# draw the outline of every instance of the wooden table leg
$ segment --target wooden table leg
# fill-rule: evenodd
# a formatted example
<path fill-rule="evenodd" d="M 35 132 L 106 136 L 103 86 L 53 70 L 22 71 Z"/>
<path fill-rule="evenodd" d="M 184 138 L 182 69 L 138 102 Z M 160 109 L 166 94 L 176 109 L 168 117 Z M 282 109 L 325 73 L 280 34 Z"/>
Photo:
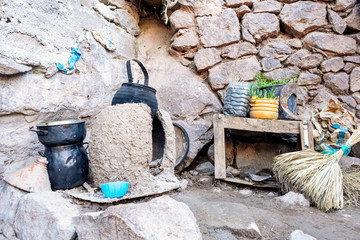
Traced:
<path fill-rule="evenodd" d="M 223 119 L 221 117 L 222 115 L 215 114 L 213 120 L 214 142 L 214 149 L 215 179 L 225 179 L 226 177 L 226 166 L 225 147 L 225 132 Z"/>
<path fill-rule="evenodd" d="M 301 150 L 305 150 L 308 148 L 305 146 L 304 125 L 302 121 L 300 121 L 299 124 L 300 132 L 300 136 Z"/>
<path fill-rule="evenodd" d="M 301 149 L 303 150 L 310 149 L 314 150 L 313 130 L 313 127 L 311 122 L 309 121 L 301 121 L 303 122 L 299 122 L 300 132 Z M 305 146 L 305 141 L 308 144 L 306 145 Z M 306 130 L 306 134 L 305 132 Z"/>
<path fill-rule="evenodd" d="M 313 126 L 311 122 L 312 121 L 308 121 L 308 132 L 309 144 L 309 148 L 312 150 L 314 150 L 314 145 L 313 130 Z"/>

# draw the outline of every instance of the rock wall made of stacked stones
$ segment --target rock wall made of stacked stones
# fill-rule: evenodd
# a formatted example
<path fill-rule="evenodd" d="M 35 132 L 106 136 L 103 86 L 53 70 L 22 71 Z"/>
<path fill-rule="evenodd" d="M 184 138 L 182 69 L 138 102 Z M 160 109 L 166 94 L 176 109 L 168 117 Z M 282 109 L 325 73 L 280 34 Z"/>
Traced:
<path fill-rule="evenodd" d="M 155 17 L 142 19 L 140 23 L 136 7 L 129 2 L 122 0 L 74 0 L 8 1 L 0 2 L 0 89 L 0 180 L 7 170 L 11 171 L 32 163 L 43 147 L 39 142 L 35 133 L 28 131 L 29 127 L 46 121 L 80 118 L 90 122 L 97 113 L 110 104 L 113 95 L 127 79 L 125 65 L 127 59 L 138 58 L 146 65 L 150 76 L 150 86 L 156 88 L 159 107 L 169 112 L 172 120 L 182 124 L 189 133 L 191 144 L 188 157 L 185 162 L 187 167 L 200 151 L 212 138 L 212 115 L 222 111 L 221 99 L 229 81 L 238 80 L 252 81 L 256 73 L 263 71 L 270 78 L 280 78 L 284 76 L 297 76 L 297 82 L 308 84 L 307 106 L 315 105 L 321 107 L 331 98 L 341 100 L 347 108 L 359 115 L 357 104 L 360 100 L 359 21 L 359 3 L 353 0 L 329 1 L 265 1 L 243 0 L 220 1 L 214 0 L 181 0 L 169 13 L 172 30 Z M 66 63 L 72 49 L 77 43 L 80 48 L 81 56 L 72 75 L 56 72 L 55 62 Z M 92 30 L 114 43 L 117 51 L 107 52 L 91 35 Z"/>
<path fill-rule="evenodd" d="M 42 122 L 69 119 L 83 119 L 88 121 L 104 107 L 110 105 L 112 97 L 122 84 L 127 81 L 125 65 L 126 58 L 136 58 L 136 36 L 139 32 L 136 16 L 137 12 L 132 10 L 131 6 L 123 1 L 113 1 L 112 10 L 106 5 L 98 1 L 66 0 L 62 1 L 52 0 L 30 1 L 26 0 L 14 1 L 0 1 L 0 131 L 0 180 L 6 171 L 12 171 L 33 163 L 39 151 L 43 151 L 44 147 L 38 140 L 36 133 L 29 131 L 29 127 Z M 55 62 L 66 64 L 71 52 L 71 48 L 79 44 L 81 56 L 77 63 L 75 72 L 71 76 L 56 71 Z M 106 39 L 111 40 L 116 48 L 116 52 L 109 52 L 98 43 L 92 36 L 92 31 L 96 32 Z M 121 22 L 108 20 L 122 18 Z M 105 15 L 108 9 L 109 16 Z"/>
<path fill-rule="evenodd" d="M 139 22 L 139 16 L 136 7 L 131 2 L 122 0 L 68 0 L 60 1 L 52 0 L 30 1 L 26 0 L 14 1 L 4 0 L 0 4 L 0 88 L 0 179 L 6 174 L 33 163 L 39 151 L 43 151 L 44 147 L 38 140 L 36 133 L 29 131 L 29 127 L 42 122 L 78 118 L 86 120 L 90 125 L 96 114 L 109 105 L 114 94 L 127 79 L 125 64 L 126 60 L 136 58 L 143 62 L 149 73 L 150 79 L 149 85 L 157 90 L 157 96 L 160 108 L 168 112 L 173 120 L 182 124 L 188 132 L 192 143 L 188 156 L 188 166 L 198 153 L 212 138 L 212 114 L 220 112 L 222 107 L 216 93 L 211 90 L 199 75 L 183 65 L 167 53 L 171 37 L 171 31 L 159 18 L 146 18 Z M 58 71 L 55 66 L 56 61 L 65 64 L 70 56 L 71 48 L 79 44 L 81 56 L 75 65 L 75 72 L 71 75 L 66 75 Z M 96 41 L 92 35 L 93 31 L 99 34 L 106 40 L 111 40 L 116 49 L 114 52 L 109 52 Z M 133 70 L 135 80 L 142 80 L 143 76 L 139 68 L 134 63 Z M 92 133 L 88 127 L 87 141 Z"/>
<path fill-rule="evenodd" d="M 308 110 L 313 106 L 320 108 L 324 107 L 329 99 L 336 99 L 342 102 L 345 107 L 360 117 L 360 64 L 360 3 L 355 0 L 326 0 L 322 1 L 272 0 L 263 1 L 259 0 L 180 0 L 181 6 L 171 14 L 170 19 L 171 26 L 174 31 L 171 44 L 170 54 L 178 57 L 183 64 L 195 68 L 198 73 L 206 76 L 212 90 L 218 93 L 220 99 L 224 96 L 226 87 L 230 81 L 252 81 L 258 72 L 263 72 L 268 79 L 289 78 L 296 77 L 297 83 L 306 85 L 307 94 L 305 101 Z M 304 108 L 299 107 L 299 113 L 303 112 Z"/>

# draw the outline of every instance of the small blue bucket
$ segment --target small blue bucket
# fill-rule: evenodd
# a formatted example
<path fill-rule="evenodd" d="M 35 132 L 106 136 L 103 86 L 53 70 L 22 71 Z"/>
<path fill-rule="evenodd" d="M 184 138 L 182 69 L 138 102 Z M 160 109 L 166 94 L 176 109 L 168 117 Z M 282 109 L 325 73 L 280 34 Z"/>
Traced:
<path fill-rule="evenodd" d="M 129 182 L 111 182 L 103 184 L 100 186 L 103 193 L 107 198 L 119 198 L 123 197 L 126 193 L 128 189 L 129 185 Z"/>

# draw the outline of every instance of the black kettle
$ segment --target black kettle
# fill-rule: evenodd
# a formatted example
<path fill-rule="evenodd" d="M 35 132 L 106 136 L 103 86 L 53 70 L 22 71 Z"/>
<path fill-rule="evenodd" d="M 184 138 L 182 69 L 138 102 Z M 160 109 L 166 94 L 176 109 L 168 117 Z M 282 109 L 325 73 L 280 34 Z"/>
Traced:
<path fill-rule="evenodd" d="M 112 100 L 112 105 L 127 103 L 144 103 L 148 105 L 151 109 L 151 116 L 153 119 L 156 114 L 158 107 L 156 96 L 156 90 L 148 86 L 149 78 L 148 74 L 145 68 L 141 62 L 135 59 L 126 61 L 128 79 L 128 83 L 122 84 L 121 88 L 117 91 Z M 133 78 L 131 68 L 131 61 L 135 61 L 140 67 L 143 72 L 145 80 L 144 85 L 135 83 L 133 83 Z"/>

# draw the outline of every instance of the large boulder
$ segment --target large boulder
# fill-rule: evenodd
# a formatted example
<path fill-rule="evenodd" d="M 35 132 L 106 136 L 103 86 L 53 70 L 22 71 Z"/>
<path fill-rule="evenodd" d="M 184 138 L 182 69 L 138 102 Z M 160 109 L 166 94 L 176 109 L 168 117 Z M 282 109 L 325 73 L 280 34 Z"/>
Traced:
<path fill-rule="evenodd" d="M 289 66 L 291 67 L 277 69 L 272 71 L 267 72 L 265 73 L 265 77 L 270 80 L 284 79 L 289 80 L 295 78 L 297 78 L 300 72 L 300 70 L 298 67 L 294 66 Z"/>
<path fill-rule="evenodd" d="M 283 4 L 277 1 L 272 0 L 268 0 L 268 1 L 255 2 L 253 5 L 254 13 L 272 13 L 279 14 L 283 6 Z"/>
<path fill-rule="evenodd" d="M 292 48 L 296 49 L 300 49 L 302 48 L 302 44 L 301 40 L 296 38 L 291 38 L 293 39 L 286 39 L 286 44 L 290 46 Z"/>
<path fill-rule="evenodd" d="M 157 91 L 157 97 L 159 108 L 163 109 L 169 113 L 172 120 L 181 124 L 189 134 L 190 142 L 190 149 L 187 158 L 182 166 L 188 166 L 204 146 L 212 140 L 212 115 L 221 111 L 222 107 L 220 100 L 209 88 L 204 82 L 204 79 L 190 69 L 184 66 L 176 59 L 168 54 L 168 47 L 164 42 L 168 41 L 171 37 L 171 33 L 166 26 L 161 23 L 161 20 L 154 18 L 149 18 L 142 22 L 143 33 L 138 37 L 139 50 L 138 57 L 144 64 L 148 70 L 150 78 L 150 86 L 154 87 Z"/>
<path fill-rule="evenodd" d="M 300 0 L 278 0 L 279 2 L 288 3 L 293 3 L 298 1 Z"/>
<path fill-rule="evenodd" d="M 41 239 L 58 240 L 62 239 L 67 240 L 74 238 L 76 235 L 75 230 L 75 226 L 81 213 L 80 208 L 76 205 L 72 204 L 70 200 L 63 198 L 60 193 L 52 192 L 42 192 L 40 193 L 32 193 L 25 196 L 19 201 L 18 208 L 16 214 L 14 226 L 17 237 L 24 240 Z"/>
<path fill-rule="evenodd" d="M 248 13 L 243 16 L 242 21 L 242 26 L 244 26 L 254 38 L 256 42 L 260 42 L 265 39 L 269 37 L 275 37 L 279 34 L 280 30 L 280 27 L 278 18 L 274 14 L 268 13 L 260 13 L 256 14 L 250 13 Z"/>
<path fill-rule="evenodd" d="M 291 53 L 292 55 L 292 50 L 286 43 L 282 42 L 271 42 L 263 46 L 259 52 L 259 54 L 261 57 L 265 57 L 270 58 L 277 59 L 281 61 L 285 60 Z"/>
<path fill-rule="evenodd" d="M 330 99 L 332 99 L 335 101 L 337 101 L 337 97 L 332 93 L 326 87 L 322 86 L 318 87 L 317 88 L 317 94 L 315 97 L 309 104 L 316 107 L 321 110 L 326 106 Z"/>
<path fill-rule="evenodd" d="M 254 38 L 249 32 L 246 27 L 245 28 L 242 24 L 241 27 L 242 40 L 249 42 L 253 44 L 257 43 L 256 42 Z"/>
<path fill-rule="evenodd" d="M 323 59 L 323 56 L 320 54 L 313 54 L 307 50 L 305 49 L 301 49 L 290 56 L 285 62 L 286 65 L 291 65 L 296 66 L 302 69 L 306 69 L 315 68 L 318 66 L 319 66 Z"/>
<path fill-rule="evenodd" d="M 279 197 L 276 197 L 276 200 L 282 203 L 282 206 L 287 207 L 292 207 L 296 206 L 305 207 L 310 207 L 310 203 L 309 200 L 306 199 L 304 195 L 290 191 L 284 195 Z"/>
<path fill-rule="evenodd" d="M 240 39 L 240 28 L 238 19 L 235 11 L 231 9 L 225 9 L 220 16 L 198 17 L 196 19 L 198 24 L 200 39 L 201 43 L 206 47 L 210 47 L 219 46 L 239 41 Z"/>
<path fill-rule="evenodd" d="M 346 73 L 342 72 L 338 73 L 330 73 L 324 74 L 323 78 L 325 83 L 325 86 L 332 90 L 333 93 L 338 95 L 347 94 L 349 89 L 349 77 Z"/>
<path fill-rule="evenodd" d="M 278 59 L 270 58 L 264 57 L 266 58 L 263 58 L 261 62 L 263 70 L 264 71 L 266 72 L 269 71 L 282 67 L 282 66 L 279 60 Z"/>
<path fill-rule="evenodd" d="M 348 56 L 344 57 L 344 61 L 346 62 L 350 62 L 358 64 L 360 64 L 360 55 L 355 55 L 353 56 Z"/>
<path fill-rule="evenodd" d="M 329 9 L 328 10 L 328 16 L 329 20 L 332 25 L 332 27 L 335 33 L 342 34 L 345 30 L 347 26 L 346 21 L 342 18 L 335 12 Z"/>
<path fill-rule="evenodd" d="M 15 74 L 22 73 L 29 71 L 33 68 L 22 64 L 20 64 L 15 61 L 14 60 L 0 55 L 0 75 L 11 75 Z"/>
<path fill-rule="evenodd" d="M 113 95 L 127 79 L 124 59 L 135 57 L 135 37 L 122 28 L 108 21 L 96 12 L 92 7 L 82 6 L 79 1 L 69 1 L 61 2 L 54 0 L 45 0 L 30 2 L 24 0 L 14 1 L 5 0 L 0 2 L 1 15 L 0 28 L 4 30 L 0 36 L 0 42 L 9 44 L 0 44 L 0 55 L 34 69 L 24 74 L 17 74 L 5 77 L 0 75 L 0 83 L 1 87 L 0 96 L 0 154 L 0 177 L 1 179 L 5 168 L 9 170 L 22 168 L 38 155 L 38 151 L 43 151 L 43 147 L 38 141 L 36 133 L 28 131 L 29 127 L 38 123 L 46 121 L 83 118 L 87 119 L 95 114 L 103 107 L 110 104 Z M 76 46 L 79 42 L 79 48 L 82 55 L 76 65 L 76 72 L 71 75 L 66 75 L 60 72 L 56 73 L 55 62 L 67 63 L 72 47 Z M 110 53 L 95 40 L 89 30 L 95 31 L 107 40 L 111 40 L 116 48 L 116 52 Z M 54 75 L 49 79 L 44 78 L 44 73 L 55 66 Z"/>
<path fill-rule="evenodd" d="M 188 0 L 180 0 L 179 3 L 186 8 L 191 9 L 196 17 L 203 16 L 219 15 L 222 11 L 222 2 L 218 0 L 204 0 L 200 1 Z"/>
<path fill-rule="evenodd" d="M 213 138 L 211 129 L 212 125 L 212 115 L 221 111 L 222 110 L 222 106 L 217 96 L 208 89 L 203 83 L 199 82 L 199 77 L 196 76 L 188 70 L 181 69 L 183 75 L 177 75 L 179 72 L 168 75 L 169 84 L 158 88 L 158 94 L 159 106 L 169 112 L 174 122 L 182 120 L 179 122 L 187 131 L 191 142 L 188 155 L 183 165 L 184 167 L 190 165 L 192 161 L 206 144 Z"/>
<path fill-rule="evenodd" d="M 186 204 L 177 201 L 167 196 L 162 196 L 145 203 L 120 205 L 110 207 L 106 210 L 101 212 L 83 214 L 78 225 L 76 226 L 76 230 L 79 240 L 92 239 L 111 239 L 134 240 L 172 239 L 174 240 L 187 239 L 200 240 L 202 237 L 194 215 Z"/>
<path fill-rule="evenodd" d="M 357 68 L 354 68 L 350 75 L 350 88 L 351 92 L 356 92 L 360 90 L 360 67 L 355 67 Z"/>
<path fill-rule="evenodd" d="M 224 58 L 228 58 L 235 59 L 243 56 L 250 55 L 256 55 L 258 51 L 254 45 L 248 42 L 241 41 L 241 42 L 227 46 L 222 49 L 221 56 Z"/>
<path fill-rule="evenodd" d="M 303 43 L 306 48 L 311 48 L 315 47 L 323 51 L 329 55 L 347 55 L 355 53 L 357 47 L 355 39 L 341 35 L 331 34 L 333 33 L 312 32 L 305 36 Z"/>
<path fill-rule="evenodd" d="M 207 69 L 213 66 L 221 61 L 220 52 L 220 51 L 215 48 L 202 48 L 195 54 L 194 58 L 194 62 L 196 67 L 199 72 Z"/>
<path fill-rule="evenodd" d="M 355 108 L 357 105 L 356 101 L 352 96 L 348 96 L 347 95 L 343 96 L 338 96 L 338 98 L 339 98 L 341 102 L 345 103 L 350 107 L 354 109 L 355 109 Z"/>
<path fill-rule="evenodd" d="M 214 173 L 214 165 L 209 161 L 207 162 L 202 163 L 198 165 L 197 165 L 195 169 L 199 174 L 204 175 L 213 175 Z"/>
<path fill-rule="evenodd" d="M 136 36 L 140 34 L 140 29 L 135 18 L 127 11 L 122 9 L 116 9 L 114 12 L 114 18 L 113 22 L 120 27 L 124 29 L 130 34 Z"/>
<path fill-rule="evenodd" d="M 185 9 L 181 9 L 177 10 L 170 15 L 169 20 L 172 28 L 176 31 L 180 29 L 187 28 L 191 28 L 195 26 L 195 20 L 193 14 L 189 11 Z"/>
<path fill-rule="evenodd" d="M 24 197 L 27 193 L 4 182 L 4 180 L 0 180 L 0 193 L 1 191 L 0 198 L 0 231 L 6 238 L 10 239 L 16 236 L 13 226 L 19 201 Z"/>
<path fill-rule="evenodd" d="M 349 28 L 358 31 L 360 31 L 360 17 L 359 19 L 360 13 L 360 4 L 356 4 L 351 13 L 348 17 L 345 18 L 346 23 L 348 27 Z"/>
<path fill-rule="evenodd" d="M 238 202 L 226 201 L 220 198 L 213 198 L 207 189 L 201 192 L 197 192 L 189 191 L 183 194 L 179 194 L 172 196 L 177 200 L 186 203 L 193 212 L 198 221 L 200 228 L 204 234 L 204 239 L 257 239 L 261 238 L 261 233 L 255 220 L 252 215 L 243 216 L 251 211 L 248 207 Z M 228 232 L 228 234 L 222 236 L 214 234 L 214 232 Z M 205 236 L 210 236 L 209 238 L 205 238 Z M 236 194 L 235 190 L 232 194 Z"/>
<path fill-rule="evenodd" d="M 100 2 L 104 3 L 105 4 L 111 8 L 111 10 L 114 10 L 114 5 L 117 9 L 121 9 L 125 10 L 135 18 L 138 23 L 140 19 L 140 18 L 138 10 L 135 5 L 134 5 L 130 2 L 118 0 L 101 0 Z M 86 0 L 79 0 L 81 3 L 82 4 L 88 7 L 95 7 L 97 3 L 97 1 L 91 0 L 90 1 Z"/>
<path fill-rule="evenodd" d="M 226 6 L 229 7 L 238 7 L 242 5 L 251 6 L 255 3 L 261 1 L 259 0 L 226 0 Z"/>
<path fill-rule="evenodd" d="M 224 88 L 229 82 L 234 81 L 248 81 L 253 80 L 258 72 L 261 71 L 261 67 L 258 61 L 254 55 L 250 57 L 244 57 L 233 61 L 222 63 L 216 66 L 209 70 L 209 75 L 208 79 L 212 89 L 216 90 Z"/>
<path fill-rule="evenodd" d="M 322 3 L 318 3 L 310 1 L 299 1 L 292 4 L 288 4 L 283 7 L 281 12 L 279 16 L 283 24 L 285 29 L 288 33 L 293 35 L 297 37 L 302 37 L 308 33 L 326 25 L 327 24 L 326 15 L 327 13 L 326 8 L 326 4 Z"/>
<path fill-rule="evenodd" d="M 311 235 L 306 234 L 302 231 L 300 230 L 296 230 L 294 231 L 293 231 L 287 239 L 290 240 L 317 240 L 316 238 L 311 236 Z"/>
<path fill-rule="evenodd" d="M 356 92 L 352 94 L 352 96 L 356 101 L 359 105 L 360 101 L 360 92 Z"/>
<path fill-rule="evenodd" d="M 344 63 L 343 58 L 339 57 L 335 57 L 328 59 L 322 62 L 320 67 L 321 71 L 325 73 L 328 72 L 337 72 L 344 68 Z"/>
<path fill-rule="evenodd" d="M 54 0 L 42 0 L 29 3 L 25 0 L 15 1 L 2 1 L 1 5 L 7 5 L 3 10 L 2 18 L 6 18 L 13 19 L 8 22 L 4 21 L 0 21 L 3 30 L 0 39 L 1 42 L 12 42 L 12 44 L 1 44 L 0 49 L 0 53 L 8 57 L 21 60 L 29 65 L 36 66 L 40 65 L 45 67 L 56 62 L 66 62 L 69 56 L 70 48 L 74 46 L 77 42 L 85 40 L 79 35 L 86 29 L 90 29 L 101 34 L 106 39 L 111 39 L 113 43 L 121 55 L 126 56 L 131 56 L 135 54 L 134 42 L 135 38 L 124 30 L 107 21 L 101 17 L 92 9 L 82 7 L 79 1 L 71 1 L 64 4 Z M 19 16 L 22 15 L 21 19 L 14 19 L 13 16 Z M 62 16 L 61 21 L 57 21 L 59 16 Z M 116 39 L 123 39 L 117 42 Z M 21 25 L 17 22 L 21 20 Z"/>
<path fill-rule="evenodd" d="M 349 74 L 356 66 L 354 63 L 348 62 L 347 62 L 344 67 L 345 68 L 343 68 L 345 72 Z"/>
<path fill-rule="evenodd" d="M 246 5 L 241 5 L 239 8 L 235 9 L 238 18 L 241 19 L 244 14 L 251 12 L 250 8 Z"/>
<path fill-rule="evenodd" d="M 190 28 L 192 29 L 181 29 L 175 34 L 171 40 L 172 41 L 171 46 L 175 49 L 179 51 L 184 51 L 189 50 L 198 46 L 199 42 L 199 40 L 196 32 L 194 28 Z"/>
<path fill-rule="evenodd" d="M 137 36 L 140 32 L 140 30 L 136 20 L 132 14 L 131 14 L 127 11 L 123 9 L 118 9 L 114 10 L 109 7 L 101 2 L 96 1 L 93 7 L 96 11 L 102 15 L 107 21 L 112 22 L 113 22 L 121 28 L 122 28 L 130 34 Z"/>
<path fill-rule="evenodd" d="M 322 79 L 321 78 L 319 75 L 307 72 L 301 72 L 297 80 L 297 83 L 300 84 L 315 85 L 320 84 Z"/>
<path fill-rule="evenodd" d="M 357 0 L 336 0 L 336 2 L 331 8 L 332 10 L 337 11 L 345 11 L 352 7 L 356 4 Z"/>
<path fill-rule="evenodd" d="M 356 157 L 343 156 L 340 162 L 338 163 L 340 164 L 342 168 L 346 169 L 350 169 L 356 167 L 360 167 L 360 158 Z"/>

